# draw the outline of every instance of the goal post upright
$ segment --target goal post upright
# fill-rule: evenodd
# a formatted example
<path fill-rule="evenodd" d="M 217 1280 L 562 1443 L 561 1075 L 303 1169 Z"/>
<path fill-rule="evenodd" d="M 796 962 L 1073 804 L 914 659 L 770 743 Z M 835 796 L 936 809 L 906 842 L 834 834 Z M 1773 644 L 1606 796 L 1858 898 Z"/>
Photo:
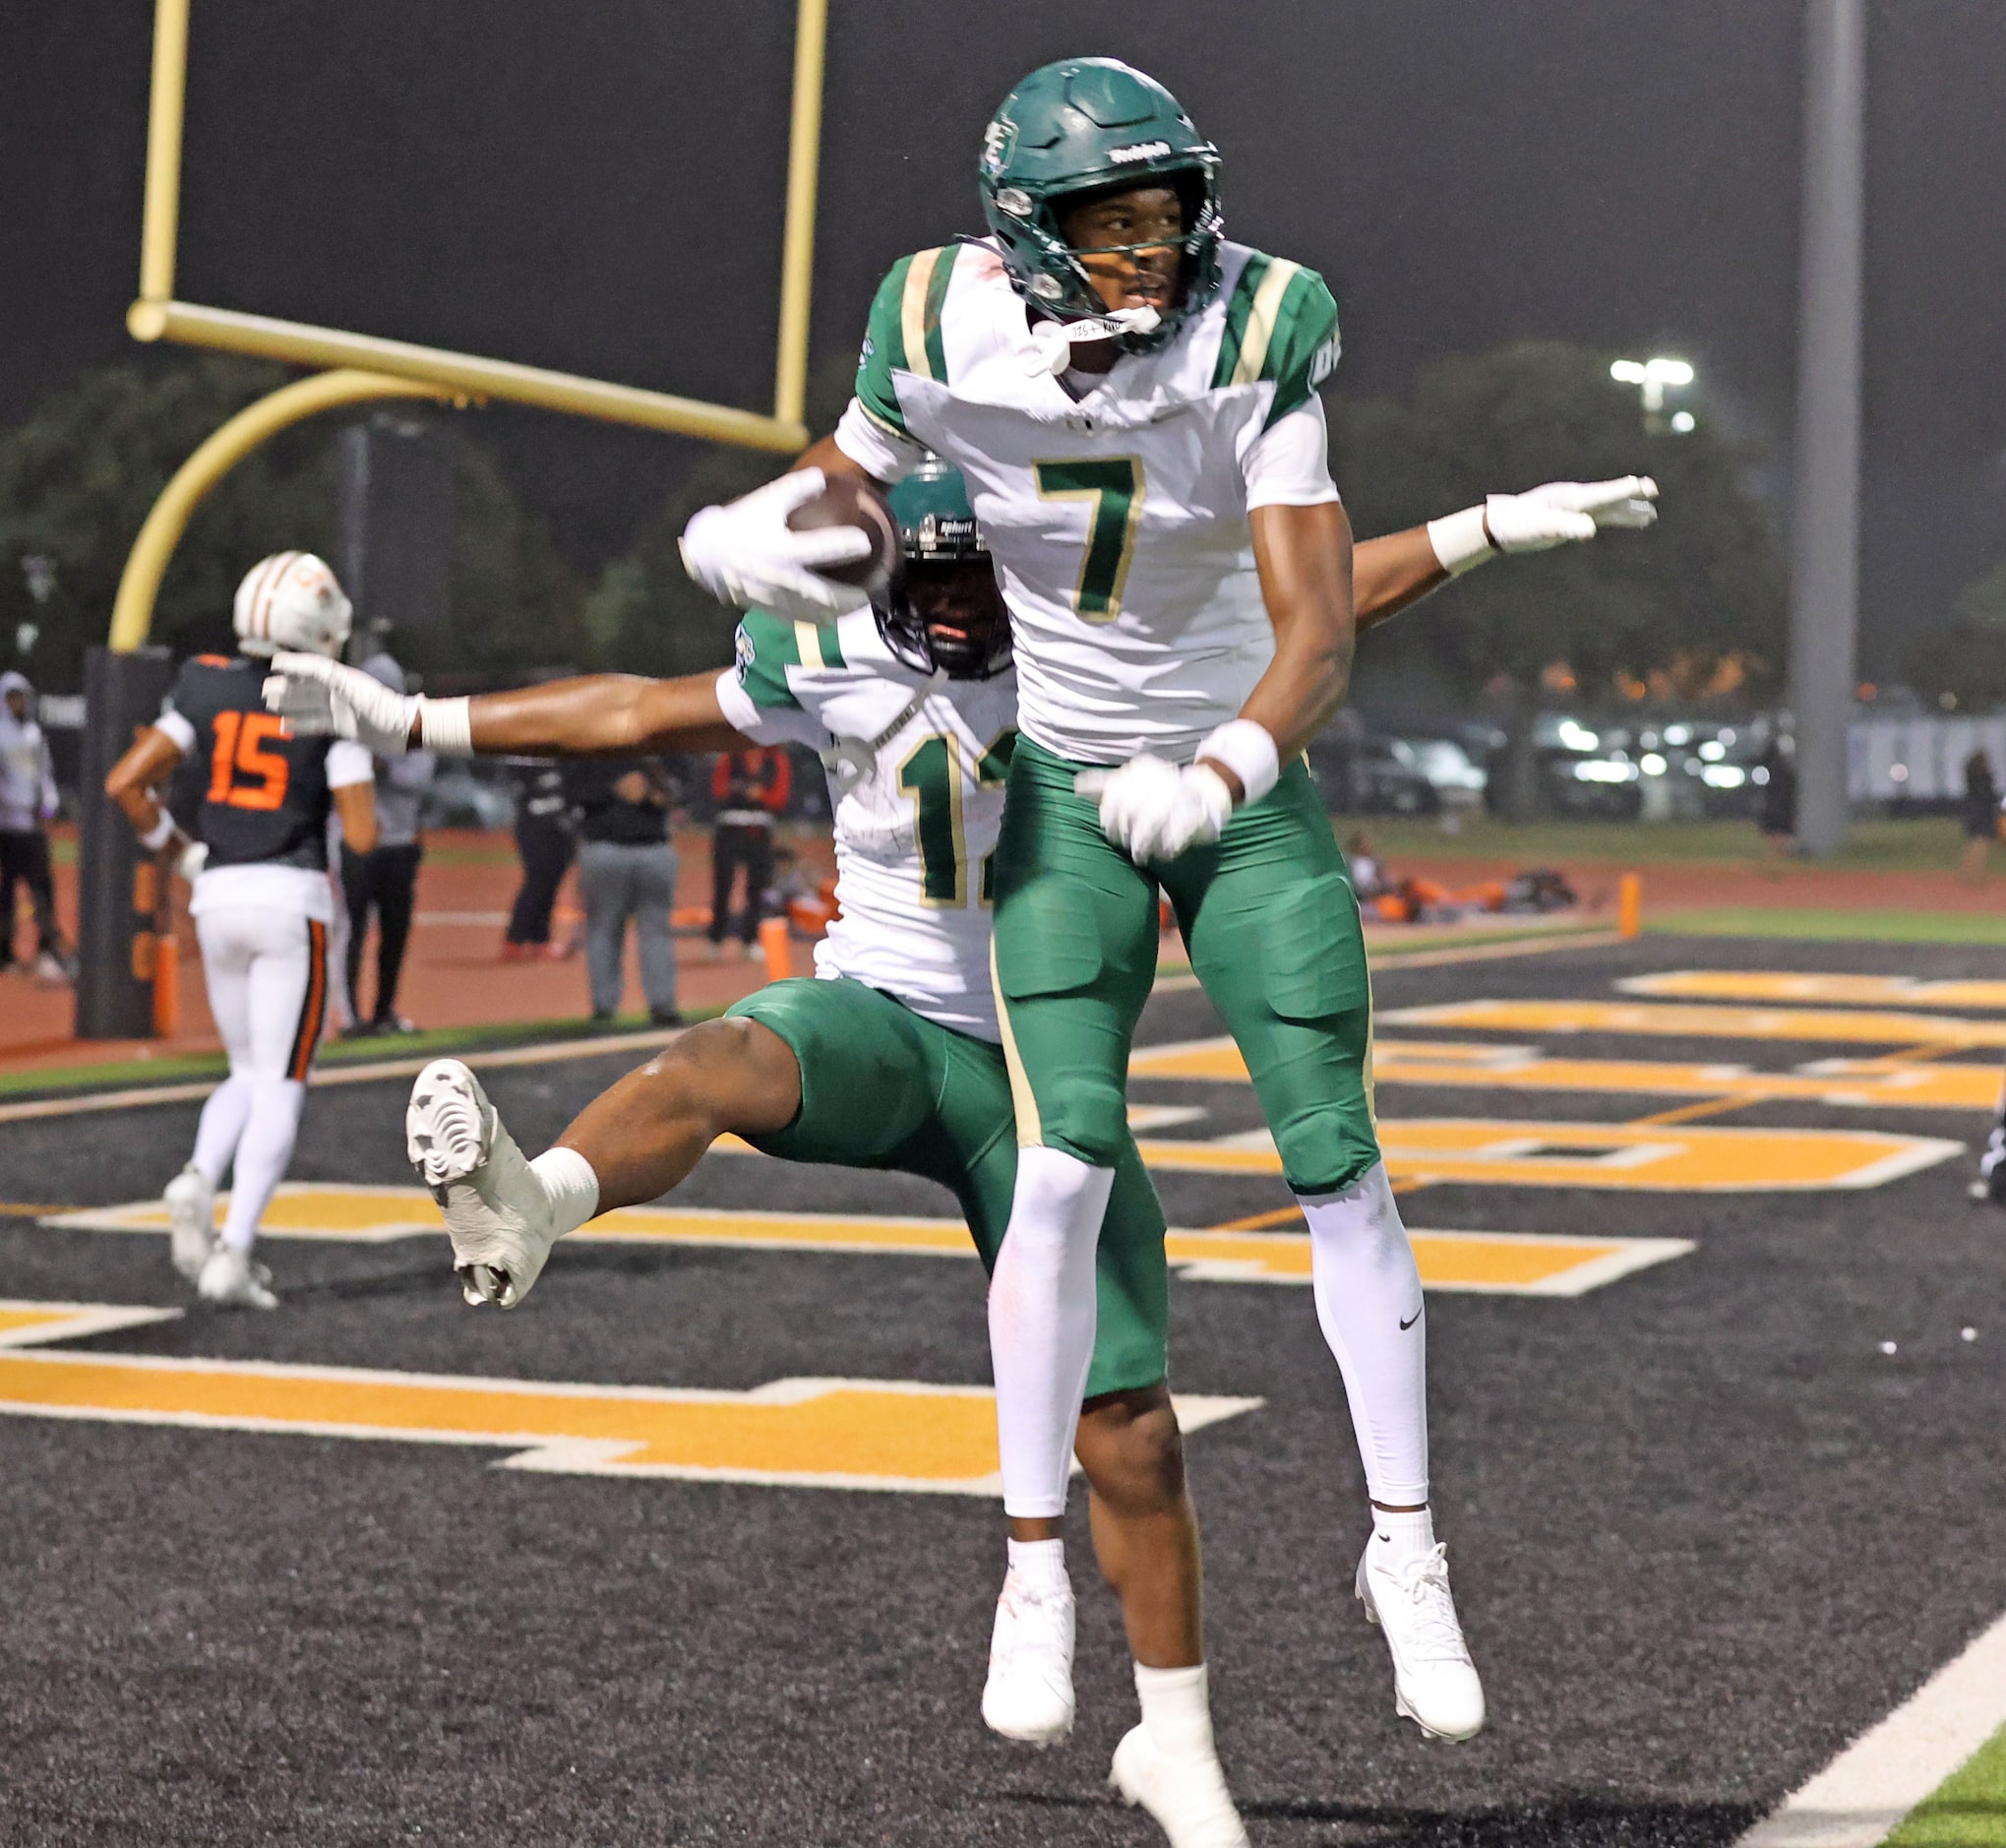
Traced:
<path fill-rule="evenodd" d="M 154 31 L 139 294 L 127 314 L 128 331 L 143 343 L 161 340 L 253 355 L 314 368 L 360 370 L 468 402 L 495 400 L 786 455 L 806 446 L 810 436 L 804 423 L 827 10 L 827 0 L 796 0 L 796 25 L 775 374 L 775 401 L 772 415 L 549 369 L 178 300 L 174 292 L 192 0 L 154 0 Z M 145 642 L 152 610 L 139 607 L 144 572 L 120 597 L 113 649 L 135 648 Z"/>
<path fill-rule="evenodd" d="M 150 998 L 155 972 L 153 901 L 159 875 L 101 789 L 132 726 L 156 712 L 165 682 L 165 657 L 147 646 L 159 587 L 194 509 L 233 466 L 275 433 L 324 410 L 382 399 L 416 398 L 460 403 L 496 400 L 785 455 L 806 447 L 805 406 L 828 0 L 797 0 L 773 411 L 770 415 L 549 369 L 180 301 L 175 286 L 192 0 L 155 0 L 138 297 L 126 315 L 131 337 L 256 355 L 315 370 L 245 407 L 213 433 L 181 464 L 149 513 L 122 572 L 106 647 L 91 650 L 80 880 L 83 947 L 75 1032 L 81 1037 L 139 1037 L 157 1030 L 161 1016 Z"/>

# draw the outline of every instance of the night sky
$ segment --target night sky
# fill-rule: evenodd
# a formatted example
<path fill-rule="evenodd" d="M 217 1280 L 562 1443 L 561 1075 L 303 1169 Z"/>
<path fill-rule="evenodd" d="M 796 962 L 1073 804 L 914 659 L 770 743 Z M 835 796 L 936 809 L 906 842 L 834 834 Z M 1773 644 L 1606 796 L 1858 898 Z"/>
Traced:
<path fill-rule="evenodd" d="M 1535 335 L 1690 357 L 1701 374 L 1690 403 L 1757 448 L 1770 492 L 1787 487 L 1794 324 L 1800 10 L 1796 0 L 1247 0 L 1229 5 L 1024 0 L 994 8 L 901 0 L 833 0 L 815 326 L 819 354 L 853 348 L 874 281 L 898 254 L 981 226 L 971 175 L 982 122 L 1025 69 L 1068 52 L 1120 54 L 1168 82 L 1225 154 L 1229 232 L 1323 270 L 1345 314 L 1340 390 L 1397 392 L 1429 357 Z M 786 0 L 605 0 L 568 8 L 517 0 L 196 0 L 179 287 L 183 298 L 456 346 L 765 408 L 769 402 L 792 17 Z M 1880 0 L 1869 38 L 1865 647 L 1869 670 L 2006 549 L 2006 406 L 1998 328 L 2006 287 L 2006 7 L 1993 0 Z M 0 19 L 0 419 L 13 419 L 74 369 L 132 352 L 121 319 L 136 286 L 151 11 L 141 0 L 10 0 Z M 507 409 L 480 414 L 517 483 L 581 566 L 618 552 L 691 454 L 674 440 Z"/>

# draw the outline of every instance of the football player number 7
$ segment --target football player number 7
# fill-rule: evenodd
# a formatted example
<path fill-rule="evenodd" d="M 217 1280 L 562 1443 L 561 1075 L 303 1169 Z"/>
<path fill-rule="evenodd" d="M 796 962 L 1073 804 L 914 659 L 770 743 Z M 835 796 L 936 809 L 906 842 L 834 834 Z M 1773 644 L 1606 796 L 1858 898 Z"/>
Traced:
<path fill-rule="evenodd" d="M 1051 501 L 1083 501 L 1089 504 L 1088 541 L 1073 597 L 1073 608 L 1083 622 L 1099 625 L 1113 622 L 1120 614 L 1124 588 L 1134 546 L 1145 490 L 1143 464 L 1136 457 L 1036 462 L 1032 463 L 1039 499 Z"/>

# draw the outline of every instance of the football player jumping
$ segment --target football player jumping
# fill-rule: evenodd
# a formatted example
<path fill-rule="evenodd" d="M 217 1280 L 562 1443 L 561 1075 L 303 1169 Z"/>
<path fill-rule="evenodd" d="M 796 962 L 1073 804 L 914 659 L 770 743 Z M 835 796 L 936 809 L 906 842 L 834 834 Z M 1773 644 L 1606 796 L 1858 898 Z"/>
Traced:
<path fill-rule="evenodd" d="M 1064 1601 L 1058 1538 L 1073 1425 L 1095 1339 L 1094 1251 L 1125 1135 L 1125 1079 L 1134 1023 L 1152 983 L 1158 893 L 1171 899 L 1197 974 L 1241 1048 L 1312 1239 L 1314 1298 L 1360 1438 L 1374 1520 L 1353 1582 L 1391 1647 L 1398 1708 L 1443 1738 L 1472 1736 L 1485 1714 L 1429 1508 L 1423 1295 L 1376 1141 L 1368 1085 L 1369 995 L 1359 914 L 1333 834 L 1299 754 L 1342 698 L 1355 632 L 1352 539 L 1328 467 L 1319 386 L 1338 358 L 1336 307 L 1320 277 L 1222 237 L 1217 154 L 1161 85 L 1114 59 L 1067 59 L 1030 74 L 988 125 L 978 174 L 990 236 L 902 259 L 877 293 L 851 407 L 797 466 L 896 482 L 931 449 L 965 474 L 1009 605 L 1020 687 L 1020 727 L 995 864 L 995 972 L 1020 1149 L 1013 1208 L 989 1300 L 1005 1509 L 1013 1542 L 1005 1614 Z M 683 541 L 688 569 L 717 595 L 811 620 L 852 608 L 861 594 L 823 576 L 828 533 L 793 534 L 771 488 L 695 517 Z M 1649 488 L 1634 479 L 1533 504 L 1508 500 L 1453 517 L 1432 536 L 1451 570 L 1514 544 L 1522 513 L 1549 541 L 1650 519 Z M 1063 1679 L 1055 1641 L 1049 1668 L 1025 1689 Z"/>
<path fill-rule="evenodd" d="M 297 734 L 261 700 L 267 657 L 282 647 L 332 660 L 349 637 L 351 608 L 329 567 L 309 553 L 284 552 L 263 560 L 243 579 L 232 612 L 240 650 L 234 658 L 201 654 L 183 663 L 160 715 L 112 769 L 105 784 L 151 851 L 169 854 L 193 887 L 190 909 L 198 934 L 210 1006 L 228 1054 L 230 1076 L 205 1102 L 192 1158 L 166 1188 L 173 1263 L 208 1302 L 271 1309 L 277 1305 L 266 1269 L 250 1259 L 261 1218 L 289 1163 L 328 1000 L 327 937 L 334 911 L 325 854 L 330 807 L 338 811 L 347 842 L 366 853 L 377 838 L 371 756 L 355 743 Z M 208 768 L 195 841 L 184 835 L 155 794 L 185 758 Z M 233 1166 L 233 1187 L 220 1236 L 213 1225 L 215 1191 Z"/>
<path fill-rule="evenodd" d="M 774 1156 L 921 1173 L 955 1193 L 986 1264 L 993 1264 L 1008 1215 L 1017 1157 L 1010 1087 L 990 977 L 988 891 L 1017 715 L 1006 611 L 959 474 L 926 462 L 891 494 L 908 560 L 902 595 L 825 626 L 752 613 L 743 621 L 734 670 L 659 683 L 608 675 L 466 701 L 407 700 L 328 659 L 281 654 L 269 696 L 302 728 L 331 725 L 388 755 L 416 742 L 459 753 L 675 751 L 791 740 L 818 748 L 829 770 L 841 915 L 816 953 L 819 979 L 776 982 L 680 1040 L 586 1108 L 549 1152 L 526 1162 L 464 1065 L 435 1061 L 415 1084 L 408 1122 L 412 1158 L 443 1203 L 469 1299 L 514 1306 L 536 1280 L 553 1241 L 597 1212 L 657 1198 L 685 1179 L 716 1136 L 738 1132 Z M 1119 1753 L 1116 1778 L 1183 1844 L 1235 1844 L 1243 1839 L 1213 1749 L 1205 1694 L 1196 1533 L 1166 1379 L 1167 1279 L 1161 1207 L 1125 1136 L 1098 1251 L 1096 1337 L 1075 1447 L 1088 1478 L 1095 1549 L 1123 1604 L 1145 1718 Z M 1050 1743 L 1071 1723 L 1071 1599 L 1022 1573 L 1000 1612 L 984 1717 L 1005 1735 Z M 1436 524 L 1358 548 L 1360 627 L 1389 615 L 1443 580 Z M 1527 539 L 1542 520 L 1549 544 L 1567 536 L 1557 488 L 1500 518 Z M 776 485 L 798 496 L 801 475 Z"/>

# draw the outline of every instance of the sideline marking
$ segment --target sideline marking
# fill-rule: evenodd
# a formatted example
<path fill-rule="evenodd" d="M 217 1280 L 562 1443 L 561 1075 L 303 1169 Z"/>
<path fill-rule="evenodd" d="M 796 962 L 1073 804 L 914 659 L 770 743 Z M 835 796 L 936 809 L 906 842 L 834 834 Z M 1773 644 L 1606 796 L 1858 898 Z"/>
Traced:
<path fill-rule="evenodd" d="M 1372 1070 L 1377 1082 L 1472 1089 L 1488 1088 L 1733 1098 L 1743 1101 L 1797 1100 L 1850 1108 L 1878 1107 L 1995 1111 L 2001 1082 L 1997 1066 L 1885 1059 L 1822 1061 L 1790 1073 L 1755 1072 L 1742 1065 L 1551 1058 L 1529 1046 L 1483 1042 L 1375 1039 Z M 1230 1036 L 1139 1048 L 1129 1066 L 1130 1078 L 1249 1082 L 1245 1063 Z"/>
<path fill-rule="evenodd" d="M 774 1212 L 648 1206 L 618 1209 L 568 1235 L 573 1243 L 630 1243 L 871 1256 L 975 1258 L 974 1244 L 958 1219 Z M 1667 1238 L 1610 1238 L 1420 1230 L 1410 1233 L 1426 1289 L 1571 1298 L 1694 1250 L 1692 1241 Z M 437 1209 L 423 1189 L 286 1183 L 273 1201 L 260 1236 L 381 1244 L 444 1231 Z M 1302 1232 L 1171 1230 L 1165 1247 L 1171 1266 L 1187 1280 L 1229 1283 L 1309 1284 L 1309 1239 Z M 168 1217 L 160 1201 L 51 1215 L 41 1223 L 67 1229 L 165 1235 Z"/>
<path fill-rule="evenodd" d="M 1621 992 L 1646 996 L 1722 1001 L 1778 1001 L 1837 1004 L 1859 1007 L 1897 1006 L 2006 1011 L 2006 981 L 1985 979 L 1930 979 L 1909 976 L 1747 970 L 1676 970 L 1627 977 L 1613 984 Z"/>
<path fill-rule="evenodd" d="M 2006 1617 L 1995 1621 L 1915 1694 L 1739 1838 L 1734 1848 L 1876 1848 L 1915 1806 L 1969 1760 L 2006 1720 Z"/>
<path fill-rule="evenodd" d="M 498 1466 L 531 1471 L 891 1492 L 995 1496 L 1001 1492 L 994 1395 L 988 1388 L 847 1379 L 782 1379 L 744 1392 L 543 1383 L 263 1362 L 0 1350 L 0 1413 L 205 1429 L 495 1447 L 513 1451 Z M 1261 1398 L 1179 1394 L 1174 1399 L 1181 1426 L 1190 1433 L 1260 1407 Z M 7 1303 L 0 1314 L 48 1311 L 89 1318 L 91 1306 Z"/>
<path fill-rule="evenodd" d="M 1624 942 L 1617 931 L 1562 928 L 1497 943 L 1446 946 L 1433 949 L 1395 950 L 1382 955 L 1368 944 L 1366 950 L 1373 973 L 1407 968 L 1446 966 L 1574 950 L 1607 948 Z M 1154 992 L 1187 992 L 1202 985 L 1181 960 L 1155 979 Z"/>
<path fill-rule="evenodd" d="M 1758 1040 L 1843 1041 L 1926 1046 L 2006 1047 L 2006 1020 L 1914 1015 L 1880 1011 L 1774 1008 L 1586 1001 L 1489 1001 L 1434 1005 L 1388 1011 L 1377 1016 L 1378 1025 L 1421 1025 L 1543 1034 L 1576 1032 Z"/>
<path fill-rule="evenodd" d="M 307 1082 L 313 1088 L 417 1076 L 434 1058 L 454 1057 L 477 1070 L 575 1061 L 628 1051 L 646 1056 L 677 1039 L 686 1028 L 668 1028 L 501 1048 L 487 1051 L 445 1053 L 353 1065 L 316 1066 Z M 221 1077 L 163 1085 L 132 1087 L 111 1091 L 0 1104 L 0 1123 L 42 1119 L 206 1099 L 223 1080 Z"/>

